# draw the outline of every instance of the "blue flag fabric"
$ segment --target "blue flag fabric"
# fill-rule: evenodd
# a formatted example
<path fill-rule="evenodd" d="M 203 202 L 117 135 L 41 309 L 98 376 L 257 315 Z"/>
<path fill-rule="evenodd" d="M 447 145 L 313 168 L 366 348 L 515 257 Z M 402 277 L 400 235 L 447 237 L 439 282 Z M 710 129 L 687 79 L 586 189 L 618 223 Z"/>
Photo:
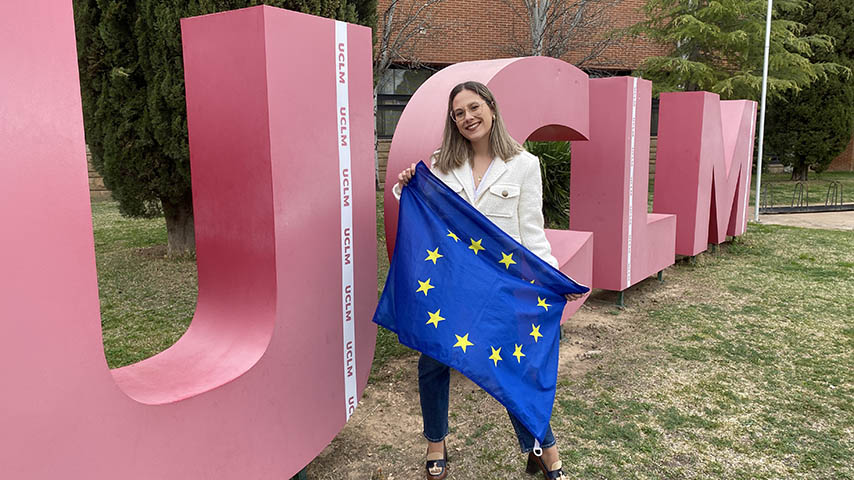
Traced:
<path fill-rule="evenodd" d="M 418 163 L 414 177 L 402 191 L 396 243 L 387 281 L 373 321 L 396 333 L 400 342 L 460 371 L 504 405 L 541 442 L 549 425 L 556 387 L 560 319 L 566 301 L 563 295 L 589 291 L 535 255 L 505 233 L 432 174 L 423 163 Z"/>

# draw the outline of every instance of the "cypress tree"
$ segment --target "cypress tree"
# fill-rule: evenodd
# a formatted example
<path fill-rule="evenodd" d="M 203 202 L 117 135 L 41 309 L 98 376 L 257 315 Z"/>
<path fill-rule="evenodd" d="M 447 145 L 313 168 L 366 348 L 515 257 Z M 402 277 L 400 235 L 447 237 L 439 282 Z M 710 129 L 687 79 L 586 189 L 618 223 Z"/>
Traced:
<path fill-rule="evenodd" d="M 673 49 L 668 55 L 648 58 L 638 70 L 642 76 L 653 81 L 656 91 L 701 90 L 719 93 L 723 99 L 758 99 L 761 91 L 767 0 L 647 0 L 645 8 L 648 20 L 633 27 L 633 32 L 647 37 Z M 829 36 L 817 32 L 810 34 L 804 33 L 804 25 L 780 16 L 802 11 L 810 5 L 806 0 L 774 0 L 775 18 L 772 22 L 768 92 L 772 98 L 791 91 L 797 91 L 828 74 L 840 71 L 840 66 L 834 63 L 810 61 L 814 52 L 829 50 L 832 42 Z"/>
<path fill-rule="evenodd" d="M 95 167 L 118 202 L 121 214 L 132 217 L 151 217 L 163 214 L 166 220 L 169 255 L 182 254 L 194 250 L 190 172 L 180 26 L 181 18 L 264 4 L 371 26 L 376 22 L 376 0 L 74 0 L 75 17 L 86 137 Z"/>
<path fill-rule="evenodd" d="M 357 20 L 359 24 L 370 26 L 375 33 L 376 31 L 378 0 L 351 0 L 351 2 L 354 6 Z"/>
<path fill-rule="evenodd" d="M 843 150 L 851 139 L 854 128 L 854 78 L 849 75 L 832 75 L 799 92 L 788 95 L 772 103 L 768 109 L 766 137 L 769 152 L 777 156 L 783 163 L 792 167 L 792 180 L 807 180 L 809 168 L 821 173 Z M 814 4 L 792 19 L 805 24 L 805 33 L 810 34 L 821 32 L 833 38 L 835 49 L 831 52 L 819 52 L 816 57 L 819 61 L 838 63 L 854 69 L 854 0 L 814 0 Z"/>

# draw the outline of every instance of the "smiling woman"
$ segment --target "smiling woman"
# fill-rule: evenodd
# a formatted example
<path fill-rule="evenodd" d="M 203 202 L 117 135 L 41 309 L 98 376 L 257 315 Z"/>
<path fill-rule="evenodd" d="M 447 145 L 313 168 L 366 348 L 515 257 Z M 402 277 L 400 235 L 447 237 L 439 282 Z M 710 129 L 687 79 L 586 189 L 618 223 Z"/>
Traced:
<path fill-rule="evenodd" d="M 539 160 L 528 152 L 508 133 L 495 98 L 487 86 L 474 80 L 457 84 L 450 91 L 441 148 L 431 158 L 431 171 L 444 183 L 511 237 L 555 268 L 559 266 L 545 233 L 542 209 L 542 184 Z M 448 394 L 450 371 L 448 366 L 436 360 L 425 351 L 420 357 L 418 370 L 419 388 L 425 437 L 427 441 L 426 476 L 428 480 L 441 480 L 447 476 L 448 469 L 445 439 L 448 434 Z M 546 480 L 564 478 L 554 436 L 549 427 L 541 438 L 536 438 L 518 418 L 507 410 L 523 453 L 528 453 L 527 471 L 531 474 L 541 470 Z M 402 189 L 414 176 L 415 164 L 399 173 L 394 192 L 399 199 Z"/>
<path fill-rule="evenodd" d="M 470 90 L 464 90 L 455 95 L 453 103 L 451 117 L 456 123 L 460 132 L 465 138 L 471 142 L 476 142 L 490 133 L 492 128 L 492 122 L 495 118 L 489 105 L 482 101 L 479 95 Z"/>
<path fill-rule="evenodd" d="M 470 161 L 475 181 L 479 185 L 495 157 L 499 157 L 505 162 L 524 149 L 508 133 L 493 95 L 485 85 L 477 82 L 470 81 L 459 84 L 452 89 L 449 95 L 448 116 L 445 121 L 442 146 L 436 158 L 436 165 L 444 174 Z"/>

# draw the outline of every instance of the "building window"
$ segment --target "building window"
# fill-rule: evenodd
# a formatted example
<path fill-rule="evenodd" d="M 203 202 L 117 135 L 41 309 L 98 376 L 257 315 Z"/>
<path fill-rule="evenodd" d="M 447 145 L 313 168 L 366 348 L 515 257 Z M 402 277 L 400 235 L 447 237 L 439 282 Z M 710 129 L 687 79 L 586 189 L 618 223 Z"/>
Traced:
<path fill-rule="evenodd" d="M 377 134 L 379 138 L 391 138 L 405 106 L 414 93 L 434 72 L 433 70 L 421 69 L 390 68 L 379 81 L 377 100 Z"/>

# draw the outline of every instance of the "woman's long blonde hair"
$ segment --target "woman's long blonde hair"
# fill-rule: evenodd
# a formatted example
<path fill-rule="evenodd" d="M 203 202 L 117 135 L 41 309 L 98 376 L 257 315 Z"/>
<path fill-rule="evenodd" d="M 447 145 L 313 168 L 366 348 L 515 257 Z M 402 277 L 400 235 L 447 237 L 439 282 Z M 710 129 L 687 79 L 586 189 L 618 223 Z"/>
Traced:
<path fill-rule="evenodd" d="M 523 150 L 522 146 L 509 135 L 498 108 L 493 95 L 485 85 L 474 81 L 468 81 L 456 85 L 449 94 L 447 114 L 445 116 L 445 126 L 441 148 L 436 154 L 437 159 L 436 164 L 440 171 L 447 173 L 471 160 L 474 154 L 473 148 L 469 140 L 462 136 L 451 116 L 453 109 L 453 100 L 462 90 L 469 90 L 477 94 L 483 99 L 494 115 L 492 127 L 489 135 L 490 145 L 493 155 L 500 157 L 505 162 Z"/>

